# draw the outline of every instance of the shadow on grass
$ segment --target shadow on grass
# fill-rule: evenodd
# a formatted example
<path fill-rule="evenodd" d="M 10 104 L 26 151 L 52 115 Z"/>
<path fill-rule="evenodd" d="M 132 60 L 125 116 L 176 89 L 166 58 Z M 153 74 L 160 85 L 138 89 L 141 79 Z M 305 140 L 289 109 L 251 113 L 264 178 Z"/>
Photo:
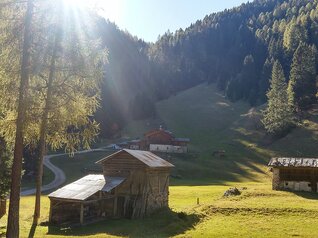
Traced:
<path fill-rule="evenodd" d="M 6 235 L 6 226 L 0 226 L 0 237 L 5 237 Z"/>
<path fill-rule="evenodd" d="M 310 192 L 291 192 L 298 196 L 306 199 L 313 200 L 318 200 L 318 193 Z"/>
<path fill-rule="evenodd" d="M 253 182 L 263 182 L 267 175 L 264 170 L 260 169 L 257 165 L 264 166 L 248 158 L 242 157 L 233 159 L 233 157 L 229 158 L 220 159 L 210 158 L 197 158 L 191 161 L 189 160 L 182 160 L 182 158 L 175 158 L 172 162 L 175 166 L 172 171 L 171 176 L 171 185 L 186 186 L 213 185 L 226 185 L 230 182 L 240 182 L 246 180 Z"/>
<path fill-rule="evenodd" d="M 195 225 L 200 221 L 200 217 L 195 214 L 187 214 L 182 212 L 178 213 L 168 209 L 164 209 L 151 216 L 144 219 L 140 219 L 132 220 L 126 219 L 108 220 L 80 227 L 64 227 L 48 226 L 48 234 L 52 235 L 75 236 L 86 236 L 98 234 L 102 235 L 103 234 L 118 236 L 133 237 L 137 238 L 142 237 L 168 237 L 184 233 L 188 230 L 193 229 Z"/>

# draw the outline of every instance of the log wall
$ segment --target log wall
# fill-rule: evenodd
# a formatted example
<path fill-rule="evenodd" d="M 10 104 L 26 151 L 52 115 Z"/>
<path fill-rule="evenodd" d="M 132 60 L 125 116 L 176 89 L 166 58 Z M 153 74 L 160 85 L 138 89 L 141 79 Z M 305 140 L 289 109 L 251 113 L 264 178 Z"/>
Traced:
<path fill-rule="evenodd" d="M 49 222 L 53 224 L 74 223 L 78 223 L 80 220 L 80 203 L 75 203 L 63 201 L 60 201 L 52 199 L 50 201 L 50 215 Z"/>
<path fill-rule="evenodd" d="M 280 182 L 279 169 L 277 168 L 273 168 L 272 186 L 273 191 L 274 190 L 278 190 L 281 189 L 280 186 Z"/>
<path fill-rule="evenodd" d="M 113 171 L 109 169 L 108 163 L 105 165 L 104 174 L 110 176 L 126 175 L 126 180 L 117 188 L 115 193 L 117 198 L 115 217 L 137 218 L 141 218 L 149 215 L 159 208 L 168 207 L 169 181 L 170 170 L 168 168 L 162 169 L 134 169 L 126 170 L 125 165 L 123 170 Z"/>
<path fill-rule="evenodd" d="M 275 190 L 283 190 L 304 191 L 308 191 L 317 192 L 318 174 L 318 169 L 316 168 L 305 168 L 289 167 L 283 168 L 273 168 L 273 172 L 272 187 Z"/>
<path fill-rule="evenodd" d="M 103 163 L 103 171 L 105 176 L 119 176 L 127 177 L 134 171 L 142 170 L 146 168 L 145 164 L 144 164 L 130 155 L 128 154 L 121 154 L 120 156 L 112 158 L 108 160 Z"/>

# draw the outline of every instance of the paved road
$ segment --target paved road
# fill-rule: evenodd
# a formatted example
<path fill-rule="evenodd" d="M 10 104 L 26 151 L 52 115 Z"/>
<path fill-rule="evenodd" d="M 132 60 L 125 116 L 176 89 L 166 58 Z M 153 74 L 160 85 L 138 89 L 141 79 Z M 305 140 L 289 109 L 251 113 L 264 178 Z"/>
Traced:
<path fill-rule="evenodd" d="M 44 166 L 45 166 L 53 172 L 55 177 L 53 181 L 46 185 L 42 186 L 42 192 L 48 191 L 57 188 L 65 182 L 66 178 L 65 173 L 59 168 L 51 163 L 50 159 L 54 157 L 59 157 L 57 156 L 65 155 L 65 153 L 61 153 L 63 154 L 58 154 L 48 155 L 44 157 Z M 32 195 L 36 193 L 36 189 L 34 188 L 32 189 L 28 189 L 21 192 L 21 196 L 25 196 Z M 79 154 L 91 152 L 96 151 L 105 151 L 105 149 L 101 148 L 96 149 L 86 150 L 75 152 L 75 154 Z"/>

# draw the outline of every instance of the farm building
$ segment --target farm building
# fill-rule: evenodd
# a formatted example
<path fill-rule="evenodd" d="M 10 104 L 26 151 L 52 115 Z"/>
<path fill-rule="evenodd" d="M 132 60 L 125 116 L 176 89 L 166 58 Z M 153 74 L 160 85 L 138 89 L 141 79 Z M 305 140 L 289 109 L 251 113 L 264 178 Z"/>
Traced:
<path fill-rule="evenodd" d="M 144 134 L 144 138 L 130 141 L 128 141 L 126 146 L 125 147 L 125 148 L 132 149 L 141 149 L 155 152 L 176 153 L 187 153 L 188 151 L 188 145 L 191 139 L 187 138 L 176 138 L 173 134 L 173 133 L 167 130 L 162 129 L 162 127 L 159 128 L 148 132 Z"/>
<path fill-rule="evenodd" d="M 143 147 L 148 150 L 153 151 L 161 152 L 174 153 L 187 153 L 188 149 L 187 147 L 189 142 L 190 142 L 190 139 L 186 138 L 175 138 L 172 132 L 165 130 L 160 127 L 159 129 L 153 130 L 146 133 L 145 132 L 143 143 L 144 141 Z"/>
<path fill-rule="evenodd" d="M 165 130 L 160 127 L 160 128 L 148 132 L 144 134 L 144 138 L 123 142 L 118 144 L 119 147 L 127 149 L 136 150 L 141 150 L 139 149 L 156 152 L 175 153 L 188 153 L 188 145 L 191 139 L 187 138 L 176 138 L 171 131 Z"/>
<path fill-rule="evenodd" d="M 82 224 L 100 219 L 109 218 L 141 218 L 152 213 L 159 208 L 168 207 L 168 199 L 169 179 L 170 171 L 173 165 L 152 153 L 147 151 L 133 150 L 124 149 L 113 154 L 97 162 L 97 163 L 103 167 L 103 175 L 89 175 L 59 189 L 48 196 L 51 204 L 49 221 L 54 224 L 72 223 L 76 223 L 80 222 Z"/>
<path fill-rule="evenodd" d="M 269 163 L 269 166 L 272 167 L 273 178 L 272 179 L 272 186 L 274 190 L 285 190 L 302 191 L 306 191 L 317 192 L 318 174 L 318 158 L 272 158 Z"/>
<path fill-rule="evenodd" d="M 2 218 L 6 213 L 6 200 L 4 199 L 0 199 L 0 218 Z"/>
<path fill-rule="evenodd" d="M 132 140 L 128 142 L 128 146 L 129 148 L 127 149 L 138 150 L 141 148 L 141 140 L 137 139 L 136 140 Z"/>

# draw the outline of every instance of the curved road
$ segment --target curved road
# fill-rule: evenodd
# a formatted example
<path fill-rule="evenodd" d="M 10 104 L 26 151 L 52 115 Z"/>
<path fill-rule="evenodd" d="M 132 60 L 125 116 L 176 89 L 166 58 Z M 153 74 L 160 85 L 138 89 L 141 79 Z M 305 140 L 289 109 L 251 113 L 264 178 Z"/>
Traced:
<path fill-rule="evenodd" d="M 65 153 L 61 153 L 63 154 L 58 154 L 48 155 L 44 157 L 44 166 L 45 166 L 53 172 L 55 177 L 53 181 L 46 185 L 42 186 L 42 192 L 48 191 L 57 188 L 61 185 L 66 181 L 66 177 L 64 172 L 59 168 L 51 163 L 50 159 L 54 157 L 58 157 L 59 156 L 67 154 Z M 36 190 L 35 188 L 31 189 L 28 189 L 21 192 L 21 196 L 26 196 L 35 194 Z M 93 149 L 80 151 L 73 153 L 75 154 L 79 154 L 91 152 L 96 151 L 105 151 L 105 149 L 99 148 L 97 149 Z"/>

